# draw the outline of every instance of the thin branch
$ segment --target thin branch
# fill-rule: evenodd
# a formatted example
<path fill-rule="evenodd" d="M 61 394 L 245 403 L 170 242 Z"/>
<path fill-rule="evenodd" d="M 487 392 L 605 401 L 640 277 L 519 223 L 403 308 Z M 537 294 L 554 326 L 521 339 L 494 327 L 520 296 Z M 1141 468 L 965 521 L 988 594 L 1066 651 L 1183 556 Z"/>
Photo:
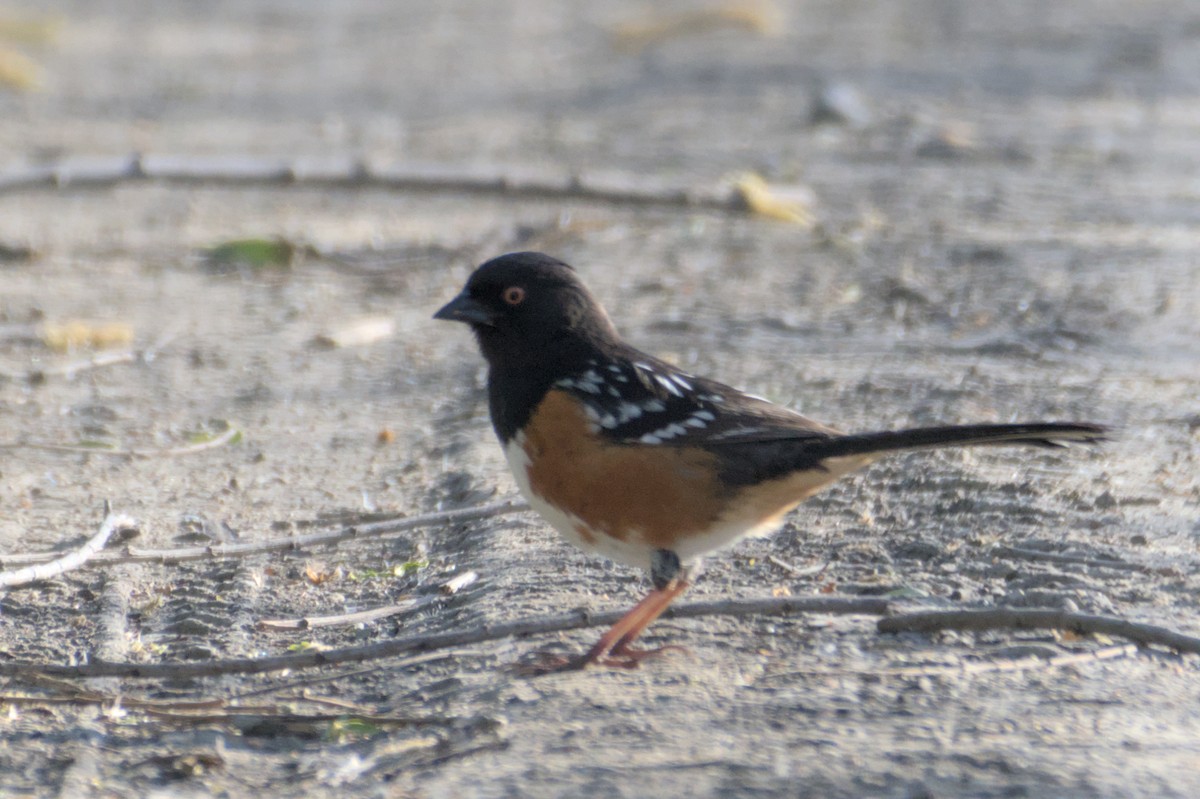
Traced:
<path fill-rule="evenodd" d="M 313 616 L 294 619 L 262 619 L 256 625 L 259 629 L 276 630 L 299 630 L 349 625 L 374 621 L 414 610 L 434 601 L 435 597 L 427 597 L 422 600 L 410 599 L 404 602 L 356 612 L 326 616 Z"/>
<path fill-rule="evenodd" d="M 53 377 L 62 376 L 72 378 L 81 372 L 104 368 L 111 366 L 134 362 L 151 363 L 177 336 L 177 331 L 173 326 L 148 347 L 141 350 L 131 349 L 114 352 L 102 352 L 86 358 L 49 366 L 32 368 L 24 372 L 5 369 L 0 369 L 0 378 L 36 384 Z M 41 341 L 35 326 L 26 326 L 31 337 L 35 340 Z"/>
<path fill-rule="evenodd" d="M 1143 645 L 1154 644 L 1193 654 L 1200 654 L 1200 638 L 1177 632 L 1163 627 L 1129 621 L 1115 617 L 1083 614 L 1050 609 L 1030 609 L 997 608 L 984 610 L 931 611 L 899 615 L 881 619 L 877 625 L 879 631 L 885 633 L 912 632 L 932 632 L 949 629 L 966 631 L 1056 629 L 1072 631 L 1083 634 L 1101 634 L 1122 637 Z"/>
<path fill-rule="evenodd" d="M 302 691 L 298 694 L 285 695 L 278 697 L 279 701 L 286 703 L 308 703 L 337 709 L 343 714 L 366 715 L 378 712 L 377 710 L 355 703 L 330 697 L 322 697 L 314 695 L 308 691 Z"/>
<path fill-rule="evenodd" d="M 117 530 L 137 529 L 137 522 L 129 516 L 109 512 L 104 519 L 98 532 L 79 548 L 54 560 L 7 572 L 0 572 L 0 588 L 9 588 L 55 577 L 82 566 L 98 554 Z"/>
<path fill-rule="evenodd" d="M 241 431 L 234 427 L 230 426 L 216 437 L 194 444 L 178 447 L 154 450 L 148 449 L 121 449 L 98 446 L 94 447 L 48 444 L 33 442 L 23 442 L 0 443 L 1 449 L 34 449 L 53 452 L 77 454 L 146 458 L 161 457 L 175 457 L 189 455 L 223 446 L 236 440 L 241 436 Z"/>
<path fill-rule="evenodd" d="M 44 696 L 29 694 L 0 694 L 0 704 L 31 705 L 117 705 L 132 708 L 159 708 L 184 712 L 195 712 L 209 710 L 218 710 L 226 706 L 226 701 L 218 699 L 196 701 L 152 700 L 80 690 L 61 696 Z"/>
<path fill-rule="evenodd" d="M 801 613 L 840 615 L 854 615 L 885 616 L 892 611 L 890 600 L 876 597 L 850 597 L 822 596 L 818 597 L 777 597 L 754 599 L 730 599 L 688 603 L 671 607 L 663 614 L 663 619 L 679 619 L 715 616 L 741 617 L 752 616 L 786 616 Z M 613 617 L 602 622 L 606 625 L 612 625 L 622 614 L 605 614 Z"/>
<path fill-rule="evenodd" d="M 188 712 L 211 711 L 234 707 L 244 711 L 260 709 L 265 706 L 245 703 L 247 699 L 289 690 L 302 689 L 302 696 L 292 699 L 328 705 L 332 700 L 311 695 L 308 689 L 316 685 L 377 672 L 385 668 L 395 670 L 453 657 L 478 656 L 478 651 L 462 649 L 448 649 L 407 658 L 394 663 L 332 674 L 293 680 L 235 694 L 225 698 L 185 700 L 150 699 L 124 694 L 109 694 L 85 688 L 70 680 L 53 678 L 40 674 L 24 675 L 25 681 L 49 690 L 58 691 L 59 695 L 52 696 L 29 694 L 0 694 L 0 703 L 30 705 L 47 704 L 118 705 L 129 708 L 150 708 Z"/>
<path fill-rule="evenodd" d="M 1041 561 L 1138 572 L 1157 574 L 1167 576 L 1177 576 L 1181 574 L 1176 567 L 1157 567 L 1109 559 L 1101 559 L 1006 546 L 997 546 L 992 551 L 996 556 L 1031 561 Z"/>
<path fill-rule="evenodd" d="M 807 567 L 798 567 L 772 554 L 767 556 L 768 561 L 794 576 L 809 576 L 819 574 L 828 568 L 829 563 L 817 564 Z"/>
<path fill-rule="evenodd" d="M 227 444 L 237 442 L 243 433 L 230 424 L 225 431 L 215 437 L 189 445 L 158 450 L 135 450 L 130 452 L 136 457 L 176 457 L 189 455 L 221 447 Z"/>
<path fill-rule="evenodd" d="M 116 551 L 101 553 L 90 561 L 90 565 L 108 565 L 122 563 L 144 563 L 173 564 L 191 561 L 243 556 L 279 551 L 296 551 L 312 547 L 336 543 L 350 539 L 392 535 L 426 527 L 455 524 L 525 511 L 530 508 L 523 502 L 507 501 L 498 503 L 350 526 L 308 534 L 271 538 L 254 542 L 220 544 L 168 549 L 145 549 L 130 547 L 121 553 Z M 0 557 L 0 563 L 16 564 L 41 562 L 59 556 L 58 552 L 43 552 Z"/>
<path fill-rule="evenodd" d="M 323 724 L 351 717 L 361 721 L 379 725 L 448 725 L 456 720 L 452 717 L 404 717 L 381 713 L 376 709 L 324 697 L 304 696 L 284 697 L 285 702 L 278 704 L 240 705 L 221 699 L 194 701 L 141 699 L 120 694 L 112 695 L 82 690 L 63 696 L 41 696 L 25 694 L 0 694 L 0 703 L 18 705 L 96 705 L 140 710 L 157 718 L 204 722 L 219 722 L 250 726 L 266 723 L 288 724 Z M 296 704 L 307 704 L 337 708 L 337 713 L 298 713 L 290 708 Z"/>
<path fill-rule="evenodd" d="M 256 696 L 261 696 L 299 688 L 306 690 L 316 685 L 339 680 L 343 680 L 378 672 L 386 668 L 393 673 L 412 666 L 458 657 L 481 657 L 485 655 L 481 651 L 462 648 L 450 648 L 414 656 L 392 663 L 325 675 L 300 678 L 279 684 L 270 685 L 234 694 L 229 699 L 234 702 Z"/>
<path fill-rule="evenodd" d="M 439 590 L 444 594 L 453 595 L 477 582 L 479 578 L 478 572 L 472 570 L 468 570 L 455 576 L 441 585 Z"/>
<path fill-rule="evenodd" d="M 874 669 L 818 669 L 792 670 L 765 675 L 762 680 L 775 680 L 793 676 L 840 677 L 918 677 L 955 676 L 989 673 L 1013 672 L 1036 668 L 1050 669 L 1097 661 L 1105 661 L 1131 656 L 1137 652 L 1137 646 L 1132 644 L 1112 646 L 1089 652 L 1063 654 L 1051 657 L 1032 655 L 1026 657 L 990 660 L 973 660 L 954 665 L 932 665 Z"/>
<path fill-rule="evenodd" d="M 225 674 L 251 674 L 368 661 L 416 651 L 425 652 L 510 638 L 542 635 L 614 624 L 626 611 L 611 611 L 599 614 L 571 613 L 435 634 L 423 634 L 352 647 L 257 658 L 238 658 L 220 661 L 165 663 L 130 663 L 97 661 L 75 665 L 46 664 L 26 662 L 0 662 L 0 676 L 39 674 L 62 678 L 116 677 L 162 679 L 184 679 Z M 784 616 L 799 613 L 882 615 L 889 612 L 889 602 L 878 598 L 813 597 L 809 598 L 773 598 L 692 603 L 670 609 L 663 617 L 676 619 L 712 616 Z"/>
<path fill-rule="evenodd" d="M 131 157 L 66 159 L 58 163 L 15 166 L 0 170 L 0 193 L 37 188 L 60 189 L 107 187 L 120 184 L 150 181 L 177 185 L 292 186 L 373 188 L 404 192 L 448 192 L 544 199 L 602 202 L 618 205 L 702 208 L 730 212 L 747 212 L 740 195 L 725 185 L 701 188 L 667 185 L 634 173 L 571 172 L 563 170 L 525 171 L 497 166 L 464 167 L 451 165 L 413 163 L 382 166 L 351 158 L 332 158 L 317 162 L 284 157 L 135 155 Z"/>
<path fill-rule="evenodd" d="M 203 713 L 182 712 L 168 709 L 143 708 L 147 714 L 159 719 L 196 724 L 210 724 L 219 723 L 232 724 L 241 729 L 257 728 L 267 724 L 274 729 L 284 729 L 304 732 L 350 718 L 379 728 L 422 726 L 448 726 L 458 721 L 456 717 L 422 717 L 364 714 L 350 712 L 305 714 L 280 711 L 276 709 L 254 710 L 245 710 L 234 708 L 222 711 Z"/>
<path fill-rule="evenodd" d="M 139 359 L 139 353 L 133 350 L 97 354 L 91 357 L 63 364 L 30 370 L 25 377 L 30 382 L 37 382 L 53 376 L 70 376 L 80 372 L 133 362 Z"/>
<path fill-rule="evenodd" d="M 423 596 L 418 599 L 407 599 L 394 605 L 385 605 L 351 613 L 337 613 L 333 615 L 307 615 L 303 618 L 295 619 L 262 619 L 257 625 L 259 630 L 311 630 L 315 627 L 341 627 L 384 619 L 430 605 L 441 598 L 436 596 Z M 479 572 L 465 571 L 442 584 L 442 594 L 454 594 L 476 581 L 479 577 Z"/>

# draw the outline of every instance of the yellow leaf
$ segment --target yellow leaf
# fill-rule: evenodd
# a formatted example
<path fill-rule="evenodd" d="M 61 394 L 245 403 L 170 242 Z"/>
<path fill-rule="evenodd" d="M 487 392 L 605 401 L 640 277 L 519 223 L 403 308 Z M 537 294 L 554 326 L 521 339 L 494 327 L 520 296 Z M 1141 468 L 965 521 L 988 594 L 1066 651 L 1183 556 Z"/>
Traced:
<path fill-rule="evenodd" d="M 21 91 L 32 91 L 40 86 L 41 78 L 40 70 L 34 62 L 16 51 L 0 49 L 0 86 L 4 86 Z"/>
<path fill-rule="evenodd" d="M 7 40 L 29 44 L 48 44 L 57 38 L 62 22 L 62 18 L 54 15 L 26 15 L 19 17 L 7 16 L 0 18 L 0 37 Z"/>
<path fill-rule="evenodd" d="M 810 228 L 814 222 L 813 216 L 807 204 L 799 199 L 789 199 L 781 197 L 771 188 L 760 175 L 749 173 L 736 180 L 735 188 L 744 204 L 752 213 L 769 218 Z"/>
<path fill-rule="evenodd" d="M 637 52 L 662 41 L 724 29 L 744 30 L 762 36 L 776 36 L 783 29 L 782 16 L 778 7 L 767 0 L 741 0 L 699 9 L 676 12 L 657 12 L 620 24 L 612 29 L 612 39 L 615 49 L 627 52 Z"/>
<path fill-rule="evenodd" d="M 78 320 L 72 320 L 62 323 L 46 323 L 41 330 L 41 338 L 46 346 L 58 352 L 65 352 L 85 347 L 102 349 L 131 344 L 134 335 L 132 327 L 128 324 L 119 322 L 95 324 Z"/>

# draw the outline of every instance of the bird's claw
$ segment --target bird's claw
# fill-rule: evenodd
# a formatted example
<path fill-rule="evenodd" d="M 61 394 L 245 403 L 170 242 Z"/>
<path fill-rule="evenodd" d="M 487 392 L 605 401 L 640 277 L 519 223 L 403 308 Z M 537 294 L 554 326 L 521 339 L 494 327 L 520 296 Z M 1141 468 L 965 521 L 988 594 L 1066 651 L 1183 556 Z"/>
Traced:
<path fill-rule="evenodd" d="M 626 644 L 615 648 L 607 653 L 592 655 L 573 656 L 552 652 L 537 652 L 526 662 L 515 664 L 512 669 L 518 676 L 533 677 L 556 673 L 582 670 L 590 665 L 594 665 L 631 670 L 639 668 L 642 662 L 671 652 L 690 653 L 687 648 L 676 645 L 668 645 L 651 649 L 636 649 Z"/>

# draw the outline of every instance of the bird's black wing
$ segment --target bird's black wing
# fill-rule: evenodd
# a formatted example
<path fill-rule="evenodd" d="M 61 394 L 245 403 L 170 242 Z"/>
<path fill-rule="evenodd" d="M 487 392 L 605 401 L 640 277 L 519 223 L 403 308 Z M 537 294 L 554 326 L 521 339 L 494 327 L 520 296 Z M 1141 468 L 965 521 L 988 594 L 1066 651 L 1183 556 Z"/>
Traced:
<path fill-rule="evenodd" d="M 762 442 L 823 440 L 838 434 L 835 430 L 771 402 L 709 379 L 694 376 L 666 363 L 634 351 L 630 356 L 590 360 L 585 370 L 556 382 L 554 388 L 569 392 L 583 404 L 598 433 L 611 443 L 676 446 L 700 446 L 708 449 Z"/>

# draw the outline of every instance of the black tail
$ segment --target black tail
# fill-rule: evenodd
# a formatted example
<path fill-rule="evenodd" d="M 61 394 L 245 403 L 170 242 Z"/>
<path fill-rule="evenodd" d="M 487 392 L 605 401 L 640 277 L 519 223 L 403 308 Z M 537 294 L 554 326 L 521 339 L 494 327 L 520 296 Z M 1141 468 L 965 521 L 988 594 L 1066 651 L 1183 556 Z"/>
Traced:
<path fill-rule="evenodd" d="M 1107 440 L 1108 427 L 1086 423 L 1027 423 L 1029 424 L 944 426 L 835 436 L 824 441 L 806 443 L 805 452 L 820 459 L 914 449 L 962 446 L 993 445 L 1029 445 L 1045 447 L 1062 447 L 1066 442 L 1095 443 Z"/>

